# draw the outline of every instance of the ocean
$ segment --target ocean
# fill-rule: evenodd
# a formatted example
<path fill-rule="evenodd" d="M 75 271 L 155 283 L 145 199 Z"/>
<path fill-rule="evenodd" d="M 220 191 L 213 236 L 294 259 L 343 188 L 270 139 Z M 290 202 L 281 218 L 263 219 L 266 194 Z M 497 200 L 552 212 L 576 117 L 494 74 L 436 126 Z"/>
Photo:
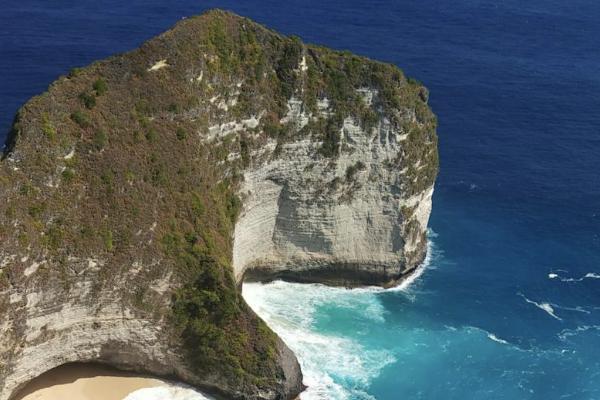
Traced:
<path fill-rule="evenodd" d="M 600 399 L 600 51 L 600 2 L 547 0 L 365 1 L 292 0 L 284 2 L 249 0 L 198 1 L 134 0 L 128 1 L 2 0 L 0 18 L 0 132 L 6 133 L 16 109 L 31 96 L 44 91 L 50 82 L 73 67 L 137 47 L 141 42 L 167 29 L 180 18 L 216 7 L 233 10 L 287 34 L 295 34 L 307 41 L 350 51 L 397 64 L 409 75 L 421 80 L 431 90 L 430 103 L 439 120 L 441 168 L 435 191 L 430 226 L 430 253 L 418 276 L 409 284 L 390 290 L 370 288 L 352 290 L 280 282 L 244 285 L 244 295 L 251 306 L 280 334 L 299 356 L 309 389 L 302 399 L 461 399 Z M 158 398 L 146 391 L 131 397 L 137 400 Z"/>

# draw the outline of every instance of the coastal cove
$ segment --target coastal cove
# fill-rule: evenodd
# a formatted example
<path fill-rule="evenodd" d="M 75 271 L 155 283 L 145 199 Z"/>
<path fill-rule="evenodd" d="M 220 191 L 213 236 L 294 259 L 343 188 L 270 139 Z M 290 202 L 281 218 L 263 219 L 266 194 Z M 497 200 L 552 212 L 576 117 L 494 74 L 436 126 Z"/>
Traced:
<path fill-rule="evenodd" d="M 244 299 L 298 357 L 308 389 L 301 400 L 496 399 L 554 400 L 559 399 L 589 400 L 600 397 L 600 242 L 600 142 L 598 138 L 600 77 L 596 38 L 600 36 L 600 6 L 594 2 L 537 0 L 528 3 L 462 0 L 444 5 L 436 1 L 369 2 L 349 1 L 290 1 L 283 7 L 275 1 L 246 1 L 166 2 L 157 0 L 121 2 L 8 1 L 0 17 L 0 141 L 10 129 L 15 112 L 25 101 L 47 89 L 48 84 L 72 68 L 137 48 L 142 42 L 165 31 L 182 18 L 215 7 L 229 9 L 287 35 L 298 35 L 303 40 L 390 62 L 422 81 L 430 92 L 429 104 L 439 119 L 440 171 L 433 195 L 427 259 L 413 282 L 395 289 L 367 288 L 347 289 L 279 281 L 243 284 Z M 183 400 L 151 389 L 136 400 Z M 201 400 L 189 394 L 184 400 Z"/>
<path fill-rule="evenodd" d="M 170 382 L 120 371 L 103 366 L 91 364 L 68 364 L 47 372 L 35 379 L 19 392 L 14 400 L 62 400 L 67 399 L 90 400 L 158 400 L 167 398 L 175 400 L 212 400 L 190 388 Z"/>

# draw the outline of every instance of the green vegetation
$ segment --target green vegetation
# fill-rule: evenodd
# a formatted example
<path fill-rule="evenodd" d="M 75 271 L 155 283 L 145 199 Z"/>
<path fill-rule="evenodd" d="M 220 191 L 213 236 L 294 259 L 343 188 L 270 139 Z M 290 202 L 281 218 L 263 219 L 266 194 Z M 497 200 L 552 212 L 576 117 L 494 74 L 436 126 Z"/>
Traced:
<path fill-rule="evenodd" d="M 79 96 L 79 98 L 85 106 L 87 109 L 91 109 L 95 107 L 96 103 L 96 99 L 94 94 L 86 93 L 87 92 L 82 92 Z"/>
<path fill-rule="evenodd" d="M 354 180 L 357 173 L 358 172 L 363 170 L 367 167 L 366 166 L 362 161 L 357 161 L 356 163 L 350 166 L 346 169 L 346 181 L 350 181 Z"/>
<path fill-rule="evenodd" d="M 69 183 L 70 183 L 74 180 L 75 176 L 75 172 L 73 169 L 67 168 L 62 172 L 62 177 L 64 182 Z"/>
<path fill-rule="evenodd" d="M 326 157 L 334 157 L 338 155 L 340 150 L 339 147 L 342 123 L 342 121 L 338 118 L 332 118 L 328 119 L 324 125 L 323 134 L 324 132 L 322 144 L 320 148 L 320 153 Z"/>
<path fill-rule="evenodd" d="M 32 218 L 36 219 L 40 219 L 40 218 L 42 214 L 45 210 L 47 205 L 38 203 L 37 204 L 30 205 L 28 209 L 28 213 Z"/>
<path fill-rule="evenodd" d="M 157 164 L 152 167 L 151 176 L 151 181 L 154 186 L 166 186 L 166 185 L 168 181 L 168 177 L 166 172 L 166 168 L 164 164 Z"/>
<path fill-rule="evenodd" d="M 42 130 L 49 140 L 54 141 L 56 138 L 57 131 L 49 119 L 49 115 L 47 113 L 43 113 L 42 116 Z"/>
<path fill-rule="evenodd" d="M 80 110 L 75 110 L 71 115 L 71 119 L 76 123 L 82 128 L 86 128 L 90 126 L 90 120 L 88 116 Z"/>
<path fill-rule="evenodd" d="M 172 113 L 179 113 L 181 110 L 178 104 L 172 103 L 168 106 L 167 110 Z"/>
<path fill-rule="evenodd" d="M 264 117 L 262 121 L 263 131 L 271 138 L 278 139 L 284 133 L 284 129 L 279 120 L 275 114 L 271 113 Z"/>
<path fill-rule="evenodd" d="M 95 133 L 93 137 L 93 145 L 96 150 L 102 150 L 106 145 L 108 141 L 108 137 L 105 131 L 101 129 L 100 129 L 95 132 Z"/>
<path fill-rule="evenodd" d="M 45 232 L 45 234 L 43 237 L 43 243 L 48 249 L 56 251 L 62 245 L 63 245 L 65 233 L 62 225 L 63 223 L 62 219 L 58 219 L 49 225 Z"/>
<path fill-rule="evenodd" d="M 242 138 L 240 141 L 240 155 L 242 160 L 242 164 L 245 168 L 246 167 L 250 164 L 250 155 L 249 142 L 246 138 Z"/>
<path fill-rule="evenodd" d="M 113 234 L 112 230 L 108 230 L 106 231 L 105 231 L 103 239 L 104 241 L 105 249 L 110 252 L 113 251 L 114 247 L 113 238 Z"/>
<path fill-rule="evenodd" d="M 70 70 L 67 76 L 69 77 L 67 78 L 74 78 L 80 75 L 83 70 L 82 68 L 76 67 Z"/>
<path fill-rule="evenodd" d="M 107 92 L 108 88 L 107 82 L 102 78 L 98 78 L 95 82 L 94 81 L 93 88 L 97 96 L 101 96 L 105 94 Z"/>
<path fill-rule="evenodd" d="M 157 131 L 153 128 L 151 128 L 147 131 L 145 136 L 149 143 L 150 142 L 155 142 L 157 138 Z"/>
<path fill-rule="evenodd" d="M 282 94 L 285 99 L 290 98 L 293 94 L 296 83 L 297 75 L 296 70 L 298 67 L 301 60 L 303 46 L 302 43 L 298 37 L 293 36 L 283 42 L 283 47 L 282 54 L 275 69 L 277 76 L 280 81 Z"/>
<path fill-rule="evenodd" d="M 187 133 L 183 128 L 179 127 L 176 131 L 176 136 L 178 140 L 185 140 L 187 137 Z"/>
<path fill-rule="evenodd" d="M 100 179 L 103 185 L 104 185 L 109 189 L 111 189 L 115 180 L 115 173 L 110 169 L 109 169 L 105 171 L 100 175 Z"/>
<path fill-rule="evenodd" d="M 163 252 L 176 261 L 177 270 L 184 274 L 187 284 L 176 292 L 174 306 L 175 321 L 182 331 L 193 362 L 202 370 L 224 369 L 227 376 L 238 381 L 255 384 L 262 379 L 256 376 L 256 371 L 267 371 L 273 368 L 275 353 L 274 335 L 265 335 L 266 341 L 252 343 L 251 330 L 246 324 L 256 324 L 264 329 L 263 323 L 248 316 L 245 305 L 239 294 L 234 281 L 230 264 L 231 243 L 229 239 L 242 202 L 233 192 L 230 182 L 223 181 L 207 193 L 194 192 L 184 198 L 177 206 L 188 218 L 173 220 L 169 230 L 162 238 Z M 259 345 L 260 352 L 250 352 L 245 349 Z"/>

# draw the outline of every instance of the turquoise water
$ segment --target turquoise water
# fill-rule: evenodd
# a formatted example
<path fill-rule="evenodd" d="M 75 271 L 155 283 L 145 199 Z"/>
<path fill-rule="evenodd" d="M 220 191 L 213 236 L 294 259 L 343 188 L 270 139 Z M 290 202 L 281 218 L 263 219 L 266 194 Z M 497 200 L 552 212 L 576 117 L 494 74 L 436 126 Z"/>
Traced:
<path fill-rule="evenodd" d="M 397 288 L 389 289 L 369 288 L 349 290 L 318 285 L 304 285 L 279 281 L 267 284 L 252 283 L 244 285 L 244 295 L 247 301 L 289 345 L 299 357 L 309 389 L 302 395 L 302 399 L 534 399 L 596 399 L 599 394 L 598 336 L 600 329 L 593 315 L 600 307 L 570 307 L 531 299 L 518 291 L 515 296 L 524 315 L 512 318 L 502 316 L 498 331 L 488 330 L 474 317 L 471 324 L 450 323 L 444 315 L 452 305 L 435 304 L 436 310 L 429 310 L 434 289 L 429 284 L 434 275 L 443 273 L 439 270 L 456 268 L 434 244 L 438 236 L 434 235 L 430 247 L 430 258 L 423 266 L 419 276 Z M 556 329 L 536 337 L 526 333 L 511 333 L 511 319 L 517 323 L 546 324 L 557 322 Z M 551 273 L 547 280 L 567 283 L 598 279 L 598 275 L 590 274 L 577 278 L 554 277 Z M 570 328 L 565 319 L 578 318 L 590 320 Z M 488 316 L 493 318 L 496 310 L 490 309 Z"/>
<path fill-rule="evenodd" d="M 600 399 L 600 103 L 599 2 L 579 0 L 489 1 L 485 0 L 343 1 L 190 1 L 136 0 L 128 1 L 4 0 L 0 17 L 0 132 L 6 132 L 18 106 L 72 67 L 136 47 L 183 17 L 217 5 L 244 14 L 285 33 L 297 34 L 307 41 L 345 49 L 397 64 L 431 88 L 430 102 L 439 119 L 441 169 L 434 196 L 430 258 L 419 278 L 405 288 L 389 291 L 366 289 L 350 291 L 314 285 L 302 286 L 278 282 L 268 285 L 245 285 L 248 300 L 299 355 L 310 388 L 305 399 L 574 399 L 579 400 Z"/>

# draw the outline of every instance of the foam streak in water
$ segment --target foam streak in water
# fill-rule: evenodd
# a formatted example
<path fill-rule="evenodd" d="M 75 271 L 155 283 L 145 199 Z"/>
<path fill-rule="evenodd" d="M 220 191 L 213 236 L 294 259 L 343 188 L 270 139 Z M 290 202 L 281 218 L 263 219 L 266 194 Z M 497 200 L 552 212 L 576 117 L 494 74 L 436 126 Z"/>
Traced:
<path fill-rule="evenodd" d="M 510 344 L 506 340 L 499 338 L 494 334 L 492 333 L 488 333 L 487 335 L 489 339 L 498 343 L 505 344 Z"/>
<path fill-rule="evenodd" d="M 522 294 L 519 294 L 526 302 L 534 305 L 544 311 L 549 315 L 554 318 L 560 321 L 562 321 L 562 319 L 556 315 L 554 309 L 551 304 L 546 302 L 540 303 L 534 301 L 529 299 Z"/>
<path fill-rule="evenodd" d="M 587 279 L 600 279 L 600 274 L 592 272 L 587 273 L 583 276 L 579 278 L 577 278 L 563 277 L 553 272 L 548 274 L 548 278 L 551 279 L 555 279 L 559 280 L 563 282 L 580 282 Z"/>
<path fill-rule="evenodd" d="M 591 331 L 596 331 L 600 332 L 600 326 L 596 325 L 591 326 L 587 325 L 583 325 L 585 326 L 580 326 L 574 329 L 565 329 L 558 334 L 559 339 L 563 340 L 564 341 L 571 337 L 579 335 L 579 334 Z"/>

